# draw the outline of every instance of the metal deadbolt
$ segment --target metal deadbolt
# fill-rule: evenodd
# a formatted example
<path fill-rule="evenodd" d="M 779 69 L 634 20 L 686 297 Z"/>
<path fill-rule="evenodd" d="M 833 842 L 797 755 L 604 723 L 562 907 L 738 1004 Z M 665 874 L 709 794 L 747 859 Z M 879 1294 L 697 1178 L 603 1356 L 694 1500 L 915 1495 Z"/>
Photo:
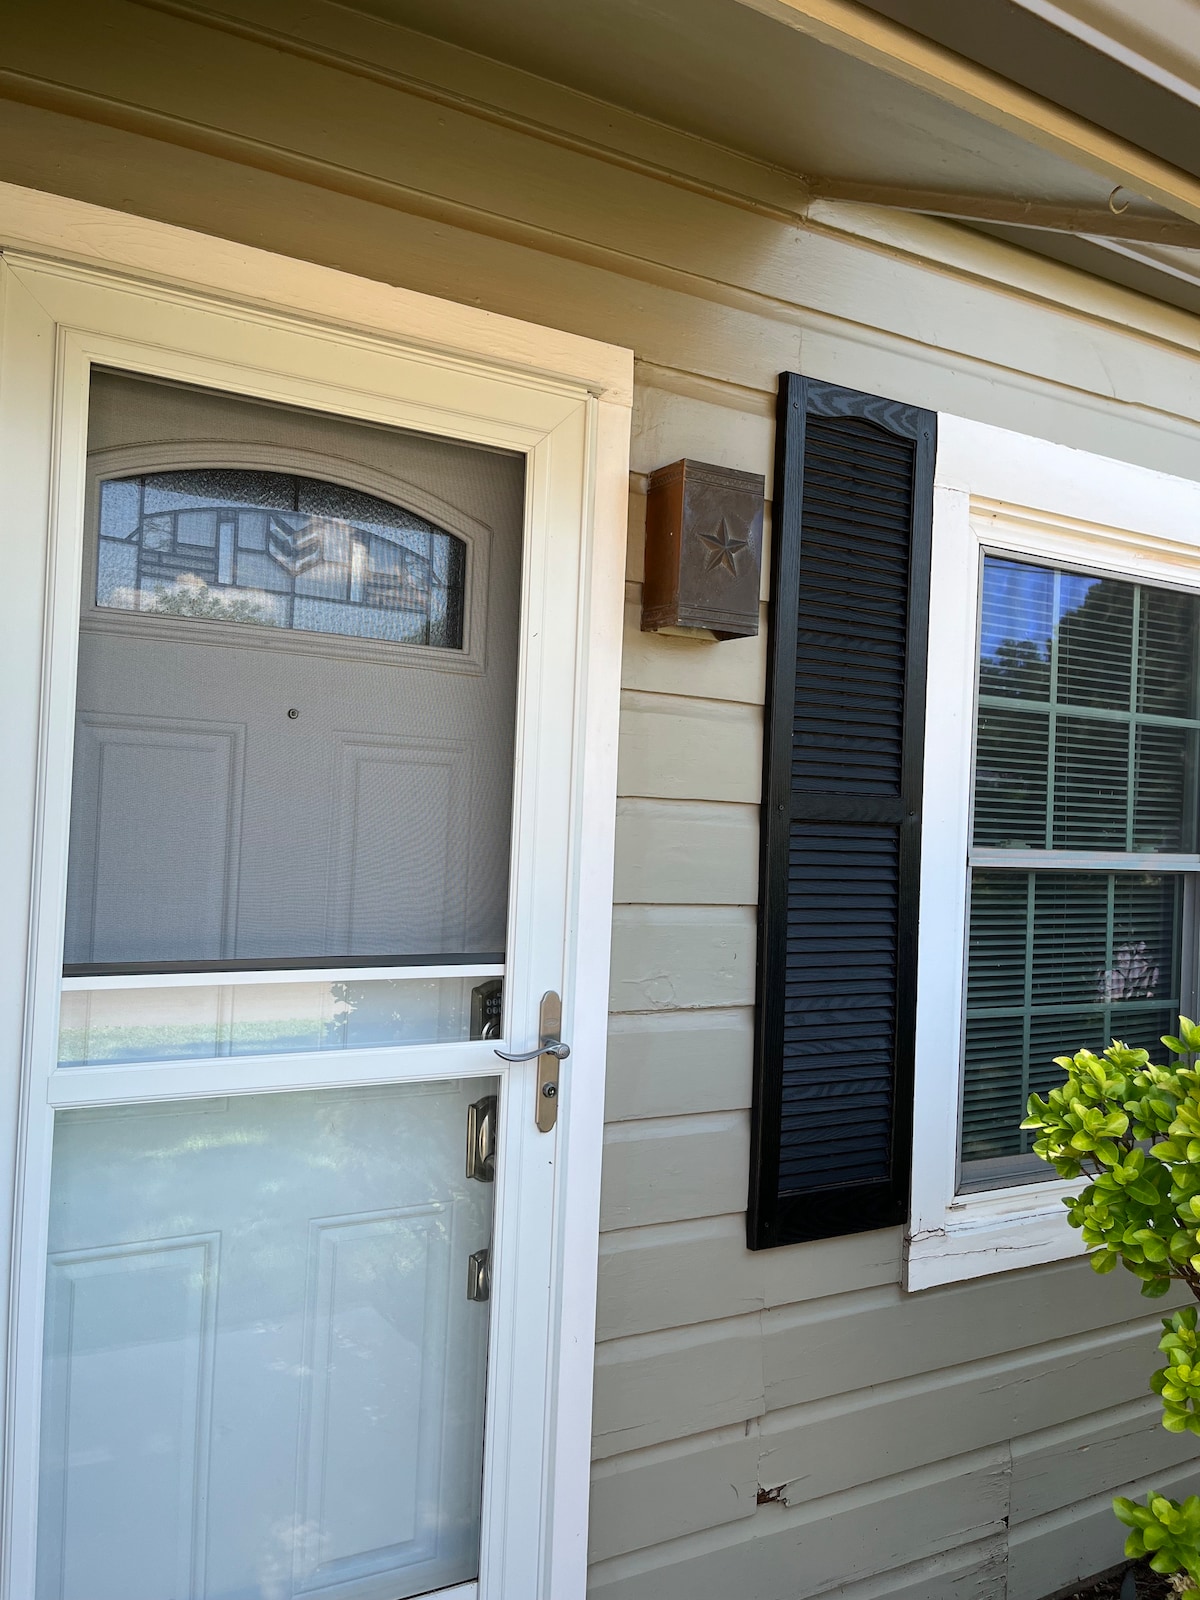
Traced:
<path fill-rule="evenodd" d="M 494 1181 L 497 1137 L 498 1098 L 494 1095 L 488 1095 L 468 1106 L 467 1122 L 466 1177 L 489 1184 Z"/>
<path fill-rule="evenodd" d="M 476 1302 L 487 1302 L 490 1297 L 490 1280 L 491 1274 L 489 1249 L 485 1248 L 473 1253 L 468 1260 L 467 1299 Z"/>

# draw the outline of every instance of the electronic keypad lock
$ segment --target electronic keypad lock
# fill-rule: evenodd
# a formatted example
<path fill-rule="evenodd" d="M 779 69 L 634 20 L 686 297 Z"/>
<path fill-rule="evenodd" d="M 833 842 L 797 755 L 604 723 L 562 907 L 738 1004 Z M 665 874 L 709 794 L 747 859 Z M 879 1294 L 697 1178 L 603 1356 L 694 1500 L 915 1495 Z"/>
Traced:
<path fill-rule="evenodd" d="M 481 983 L 471 990 L 470 1038 L 474 1040 L 501 1038 L 503 1001 L 503 979 L 494 977 Z"/>

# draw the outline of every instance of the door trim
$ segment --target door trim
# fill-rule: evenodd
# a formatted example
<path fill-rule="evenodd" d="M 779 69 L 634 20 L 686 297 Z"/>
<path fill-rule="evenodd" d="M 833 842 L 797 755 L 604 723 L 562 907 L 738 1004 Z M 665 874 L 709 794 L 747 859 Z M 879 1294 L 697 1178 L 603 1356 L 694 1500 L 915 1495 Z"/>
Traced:
<path fill-rule="evenodd" d="M 526 521 L 572 558 L 526 602 L 523 649 L 539 649 L 537 622 L 553 615 L 560 580 L 573 608 L 574 660 L 561 662 L 553 745 L 534 766 L 555 766 L 568 796 L 566 906 L 528 902 L 510 935 L 510 951 L 551 922 L 562 956 L 572 1053 L 555 1135 L 537 1135 L 539 1209 L 530 1236 L 528 1210 L 497 1216 L 497 1251 L 513 1262 L 537 1234 L 548 1254 L 549 1286 L 538 1314 L 492 1330 L 495 1371 L 518 1375 L 490 1409 L 542 1464 L 535 1493 L 494 1475 L 485 1502 L 485 1565 L 479 1600 L 512 1594 L 582 1600 L 585 1590 L 595 1306 L 632 357 L 627 351 L 87 205 L 0 184 L 0 239 L 21 247 L 5 254 L 0 440 L 0 493 L 9 509 L 8 619 L 0 641 L 0 670 L 13 732 L 4 822 L 11 846 L 10 890 L 0 912 L 0 1051 L 13 1068 L 0 1101 L 0 1152 L 19 1151 L 12 1181 L 14 1238 L 8 1316 L 3 1526 L 5 1600 L 27 1600 L 33 1589 L 31 1442 L 38 1424 L 50 1115 L 47 1064 L 54 1040 L 78 606 L 77 551 L 83 494 L 81 452 L 86 372 L 97 361 L 393 423 L 405 404 L 427 430 L 525 450 L 531 465 Z M 189 322 L 235 317 L 244 339 L 237 366 L 178 348 Z M 561 986 L 528 959 L 528 993 L 509 994 L 510 1047 L 527 1047 L 536 1032 L 537 989 Z M 501 1132 L 518 1141 L 532 1125 L 532 1096 L 522 1079 Z M 309 367 L 280 383 L 272 352 L 303 334 Z M 385 389 L 402 368 L 414 385 L 404 405 Z M 518 731 L 531 751 L 543 732 L 539 724 Z M 534 1346 L 543 1354 L 535 1374 L 528 1356 Z"/>

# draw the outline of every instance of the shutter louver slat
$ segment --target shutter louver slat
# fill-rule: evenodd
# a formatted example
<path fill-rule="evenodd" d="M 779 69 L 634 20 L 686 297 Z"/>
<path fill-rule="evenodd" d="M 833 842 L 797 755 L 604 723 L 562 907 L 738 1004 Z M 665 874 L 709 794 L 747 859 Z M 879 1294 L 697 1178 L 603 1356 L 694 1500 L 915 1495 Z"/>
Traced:
<path fill-rule="evenodd" d="M 754 1248 L 876 1227 L 903 1220 L 907 1206 L 915 963 L 915 914 L 934 417 L 914 408 L 785 374 L 781 380 L 775 492 L 769 731 L 766 759 L 753 1164 L 747 1237 Z"/>
<path fill-rule="evenodd" d="M 780 1186 L 784 1192 L 802 1192 L 828 1183 L 828 1170 L 821 1153 L 851 1128 L 858 1153 L 855 1166 L 873 1177 L 887 1168 L 892 1106 L 891 1066 L 895 1029 L 897 878 L 897 829 L 796 823 L 793 827 L 789 880 L 788 978 L 785 1003 L 783 1092 L 785 1137 L 780 1162 Z M 810 951 L 836 958 L 835 977 L 826 965 L 810 966 Z"/>

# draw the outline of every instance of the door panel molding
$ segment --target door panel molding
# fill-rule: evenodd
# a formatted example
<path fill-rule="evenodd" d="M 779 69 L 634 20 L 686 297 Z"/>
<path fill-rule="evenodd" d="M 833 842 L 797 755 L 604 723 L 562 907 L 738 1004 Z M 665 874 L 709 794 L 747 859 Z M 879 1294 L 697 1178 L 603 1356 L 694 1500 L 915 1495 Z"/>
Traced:
<path fill-rule="evenodd" d="M 468 742 L 404 736 L 338 734 L 335 741 L 331 823 L 333 834 L 327 894 L 327 947 L 365 953 L 395 947 L 396 938 L 386 929 L 373 936 L 367 928 L 386 917 L 387 907 L 401 898 L 401 882 L 386 882 L 385 873 L 399 865 L 413 874 L 424 864 L 435 865 L 437 882 L 426 879 L 418 897 L 440 908 L 439 927 L 423 926 L 406 940 L 410 948 L 432 952 L 475 948 L 466 923 L 471 900 L 470 865 L 471 848 L 472 748 Z M 401 842 L 407 847 L 398 863 L 395 849 L 372 871 L 364 834 L 370 831 L 369 807 L 373 798 L 381 824 L 387 812 L 387 796 L 369 793 L 372 778 L 391 767 L 424 777 L 421 835 Z"/>
<path fill-rule="evenodd" d="M 221 1241 L 214 1233 L 55 1253 L 49 1258 L 47 1346 L 54 1360 L 66 1363 L 70 1371 L 51 1408 L 44 1448 L 67 1464 L 61 1503 L 54 1506 L 42 1530 L 42 1558 L 50 1579 L 45 1592 L 61 1600 L 89 1600 L 91 1577 L 83 1551 L 73 1561 L 65 1515 L 69 1497 L 74 1520 L 86 1519 L 88 1498 L 106 1536 L 158 1572 L 164 1592 L 204 1594 L 208 1417 L 211 1402 L 216 1311 L 212 1280 Z M 98 1432 L 97 1415 L 129 1409 L 119 1390 L 120 1383 L 136 1383 L 133 1411 L 147 1391 L 174 1394 L 178 1430 L 173 1451 L 157 1453 L 141 1474 L 143 1492 L 160 1503 L 133 1505 L 125 1527 L 116 1522 L 102 1479 L 119 1466 L 87 1439 Z M 112 1329 L 123 1313 L 147 1332 L 139 1359 L 130 1349 L 112 1349 Z M 149 1321 L 157 1310 L 163 1317 L 175 1312 L 175 1323 Z M 119 1435 L 125 1418 L 112 1417 Z"/>
<path fill-rule="evenodd" d="M 86 878 L 78 870 L 69 876 L 65 962 L 74 964 L 144 959 L 142 952 L 127 954 L 116 930 L 109 934 L 102 956 L 95 953 L 97 917 L 101 915 L 107 879 L 138 870 L 138 862 L 114 862 L 105 848 L 106 808 L 136 805 L 140 795 L 175 793 L 177 804 L 165 808 L 156 840 L 150 817 L 138 838 L 148 856 L 156 844 L 173 889 L 180 889 L 179 876 L 190 872 L 197 885 L 205 884 L 208 955 L 204 959 L 217 960 L 232 956 L 238 884 L 245 733 L 243 725 L 137 715 L 84 713 L 79 720 L 73 782 L 87 784 L 86 828 L 72 840 L 72 852 L 93 865 Z M 185 836 L 175 832 L 188 808 L 207 811 Z M 170 902 L 158 902 L 163 915 L 170 916 Z M 165 769 L 172 756 L 176 782 Z"/>

